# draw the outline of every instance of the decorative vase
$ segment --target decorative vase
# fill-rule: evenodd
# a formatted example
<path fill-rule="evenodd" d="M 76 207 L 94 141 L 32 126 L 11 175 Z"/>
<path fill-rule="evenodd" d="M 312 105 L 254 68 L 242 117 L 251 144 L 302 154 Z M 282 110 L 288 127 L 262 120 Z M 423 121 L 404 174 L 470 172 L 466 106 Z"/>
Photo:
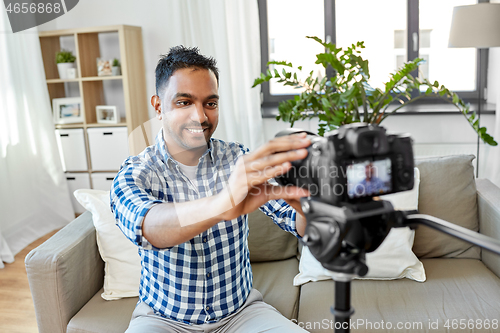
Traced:
<path fill-rule="evenodd" d="M 75 65 L 74 61 L 73 63 L 58 63 L 57 65 L 60 79 L 68 79 L 68 75 L 67 70 L 71 68 L 76 68 Z"/>
<path fill-rule="evenodd" d="M 112 66 L 112 75 L 117 76 L 121 75 L 121 67 L 119 66 Z"/>

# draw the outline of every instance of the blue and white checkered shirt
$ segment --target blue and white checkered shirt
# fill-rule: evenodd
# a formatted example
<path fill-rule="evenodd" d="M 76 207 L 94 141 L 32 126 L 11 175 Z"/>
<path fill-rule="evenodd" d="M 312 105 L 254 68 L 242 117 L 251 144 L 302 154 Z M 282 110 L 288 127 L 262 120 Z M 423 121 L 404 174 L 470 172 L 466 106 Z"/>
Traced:
<path fill-rule="evenodd" d="M 156 313 L 168 318 L 190 324 L 199 324 L 215 322 L 234 312 L 243 305 L 252 287 L 252 273 L 247 239 L 249 231 L 247 215 L 219 223 L 185 243 L 166 249 L 154 248 L 142 234 L 142 224 L 144 217 L 150 208 L 157 204 L 165 202 L 184 202 L 215 195 L 225 187 L 238 157 L 250 151 L 238 143 L 228 143 L 215 139 L 210 140 L 207 150 L 199 160 L 197 171 L 197 185 L 193 185 L 179 167 L 178 163 L 168 154 L 161 129 L 156 138 L 155 145 L 148 147 L 139 155 L 129 157 L 123 164 L 113 183 L 111 194 L 111 206 L 118 224 L 125 235 L 138 246 L 142 264 L 139 299 L 149 305 Z M 260 208 L 266 215 L 270 216 L 279 227 L 297 236 L 295 225 L 295 210 L 282 200 L 268 202 Z"/>

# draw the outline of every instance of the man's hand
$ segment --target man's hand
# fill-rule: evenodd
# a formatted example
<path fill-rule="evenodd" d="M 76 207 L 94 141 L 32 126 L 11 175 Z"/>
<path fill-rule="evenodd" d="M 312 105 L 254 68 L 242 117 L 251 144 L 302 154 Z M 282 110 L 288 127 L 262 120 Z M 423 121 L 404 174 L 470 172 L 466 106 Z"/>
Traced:
<path fill-rule="evenodd" d="M 250 213 L 268 201 L 276 199 L 283 199 L 293 202 L 293 206 L 298 212 L 302 213 L 298 199 L 309 195 L 309 191 L 292 186 L 274 186 L 266 182 L 270 179 L 285 173 L 292 167 L 290 162 L 304 158 L 308 155 L 306 149 L 310 144 L 310 140 L 306 138 L 306 133 L 285 136 L 273 139 L 253 152 L 239 158 L 229 179 L 229 183 L 225 190 L 218 194 L 220 200 L 226 201 L 227 209 L 222 215 L 224 220 L 230 220 L 244 214 Z M 228 206 L 228 197 L 232 205 Z"/>

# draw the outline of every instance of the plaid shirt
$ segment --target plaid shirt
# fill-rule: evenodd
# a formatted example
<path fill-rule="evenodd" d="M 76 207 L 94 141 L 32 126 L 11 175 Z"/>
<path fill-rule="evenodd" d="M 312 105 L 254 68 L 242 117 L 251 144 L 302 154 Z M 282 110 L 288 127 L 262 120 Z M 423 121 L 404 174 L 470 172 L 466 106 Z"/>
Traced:
<path fill-rule="evenodd" d="M 249 232 L 247 214 L 229 221 L 222 221 L 189 241 L 167 249 L 156 248 L 142 236 L 142 224 L 144 217 L 150 208 L 157 204 L 165 202 L 184 202 L 218 194 L 226 185 L 238 157 L 250 151 L 238 143 L 228 143 L 215 139 L 210 140 L 207 150 L 199 160 L 197 172 L 197 183 L 195 187 L 182 172 L 177 163 L 169 154 L 160 129 L 154 146 L 147 147 L 140 155 L 129 157 L 123 164 L 113 183 L 111 194 L 111 207 L 118 225 L 126 236 L 138 246 L 142 264 L 140 287 L 140 300 L 146 303 L 158 314 L 171 319 L 191 324 L 199 324 L 215 322 L 234 312 L 243 305 L 252 287 L 252 273 L 247 240 Z M 295 225 L 295 210 L 282 200 L 268 202 L 260 208 L 266 215 L 270 216 L 279 227 L 297 236 Z"/>

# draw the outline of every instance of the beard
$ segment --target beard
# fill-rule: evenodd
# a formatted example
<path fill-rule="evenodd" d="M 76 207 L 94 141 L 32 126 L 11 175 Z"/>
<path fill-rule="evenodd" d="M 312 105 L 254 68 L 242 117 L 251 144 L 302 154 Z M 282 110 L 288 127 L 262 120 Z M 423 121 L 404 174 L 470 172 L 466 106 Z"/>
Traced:
<path fill-rule="evenodd" d="M 177 131 L 173 131 L 170 127 L 169 135 L 175 140 L 177 145 L 181 148 L 188 150 L 197 149 L 202 147 L 206 147 L 213 133 L 214 125 L 207 121 L 201 123 L 197 122 L 191 122 L 187 124 L 182 125 Z M 197 131 L 202 130 L 202 133 Z"/>

